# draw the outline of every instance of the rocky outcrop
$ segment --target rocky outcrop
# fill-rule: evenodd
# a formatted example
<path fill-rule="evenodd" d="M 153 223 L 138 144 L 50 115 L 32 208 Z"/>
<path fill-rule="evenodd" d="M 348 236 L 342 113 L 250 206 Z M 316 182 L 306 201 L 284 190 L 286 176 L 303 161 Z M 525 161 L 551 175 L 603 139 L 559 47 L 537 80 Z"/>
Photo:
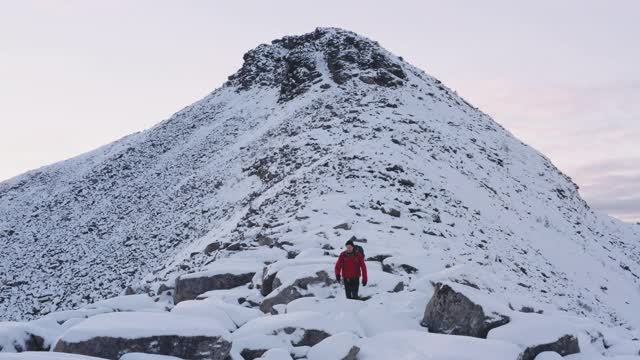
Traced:
<path fill-rule="evenodd" d="M 329 80 L 339 85 L 357 79 L 366 84 L 392 88 L 403 85 L 408 78 L 399 60 L 382 50 L 377 43 L 345 30 L 329 28 L 318 28 L 314 32 L 299 36 L 289 36 L 273 41 L 271 45 L 261 45 L 245 54 L 243 67 L 235 74 L 229 77 L 228 86 L 236 86 L 239 91 L 247 90 L 255 86 L 280 86 L 280 102 L 288 101 L 308 91 L 312 85 L 324 82 L 322 89 L 330 88 Z M 323 79 L 322 74 L 318 69 L 318 53 L 324 58 L 331 79 Z"/>
<path fill-rule="evenodd" d="M 199 295 L 208 291 L 224 289 L 231 289 L 249 283 L 255 274 L 255 272 L 249 272 L 245 273 L 229 273 L 210 275 L 205 273 L 201 276 L 190 274 L 183 276 L 177 278 L 174 295 L 174 303 L 178 303 L 185 300 L 193 300 Z"/>
<path fill-rule="evenodd" d="M 562 356 L 579 353 L 580 349 L 578 339 L 572 335 L 564 335 L 554 342 L 548 343 L 527 347 L 518 360 L 535 360 L 540 353 L 547 352 L 555 352 Z"/>
<path fill-rule="evenodd" d="M 429 328 L 429 332 L 446 334 L 471 336 L 481 338 L 486 338 L 489 331 L 492 329 L 508 323 L 510 317 L 493 312 L 491 313 L 486 312 L 481 305 L 474 302 L 462 293 L 455 290 L 448 284 L 438 283 L 435 287 L 435 293 L 427 305 L 421 325 Z"/>

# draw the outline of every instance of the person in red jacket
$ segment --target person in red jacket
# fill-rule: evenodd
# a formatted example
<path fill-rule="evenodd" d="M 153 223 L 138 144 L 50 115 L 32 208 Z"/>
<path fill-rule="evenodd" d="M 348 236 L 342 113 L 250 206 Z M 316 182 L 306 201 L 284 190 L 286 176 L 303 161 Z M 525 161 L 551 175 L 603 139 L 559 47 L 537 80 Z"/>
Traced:
<path fill-rule="evenodd" d="M 346 241 L 346 250 L 341 253 L 335 265 L 335 273 L 337 281 L 340 282 L 341 276 L 344 280 L 344 285 L 347 299 L 358 299 L 359 281 L 360 276 L 362 275 L 362 285 L 366 286 L 368 278 L 367 277 L 367 270 L 364 257 L 362 251 L 356 251 L 352 240 Z"/>

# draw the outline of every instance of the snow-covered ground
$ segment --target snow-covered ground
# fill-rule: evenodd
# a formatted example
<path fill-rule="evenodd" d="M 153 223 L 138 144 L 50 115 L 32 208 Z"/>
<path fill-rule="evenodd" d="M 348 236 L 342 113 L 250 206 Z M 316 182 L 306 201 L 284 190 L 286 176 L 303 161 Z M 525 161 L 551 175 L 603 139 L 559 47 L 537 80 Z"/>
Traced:
<path fill-rule="evenodd" d="M 235 349 L 242 342 L 280 344 L 287 352 L 317 358 L 324 352 L 291 345 L 300 334 L 270 335 L 282 315 L 289 322 L 302 318 L 332 335 L 326 348 L 346 349 L 351 342 L 360 348 L 359 360 L 407 356 L 464 359 L 467 354 L 496 354 L 494 358 L 508 358 L 522 350 L 520 316 L 514 316 L 513 332 L 495 329 L 486 340 L 427 333 L 419 324 L 437 281 L 470 285 L 499 309 L 533 309 L 547 318 L 586 319 L 565 321 L 581 334 L 604 332 L 610 344 L 594 347 L 589 356 L 637 354 L 640 295 L 640 228 L 593 212 L 579 196 L 577 186 L 548 160 L 434 78 L 366 39 L 339 29 L 320 29 L 315 32 L 262 45 L 246 54 L 244 66 L 222 87 L 149 130 L 132 135 L 87 154 L 16 177 L 0 185 L 0 320 L 36 320 L 41 328 L 59 335 L 96 317 L 109 318 L 110 311 L 163 312 L 172 309 L 170 291 L 176 278 L 256 271 L 251 286 L 206 292 L 203 305 L 188 302 L 174 307 L 171 315 L 185 317 L 199 314 L 229 333 Z M 324 270 L 332 277 L 332 263 L 350 237 L 364 247 L 368 260 L 370 284 L 360 290 L 369 300 L 356 305 L 345 301 L 340 285 L 314 286 L 300 290 L 313 297 L 273 306 L 278 315 L 256 317 L 220 304 L 257 308 L 264 297 L 260 292 L 263 266 L 278 276 L 282 290 L 301 277 Z M 143 295 L 100 301 L 124 293 L 126 287 Z M 454 352 L 448 355 L 431 350 L 444 344 Z M 282 359 L 281 351 L 262 355 Z M 544 330 L 552 324 L 532 322 Z M 399 346 L 384 350 L 390 342 Z"/>

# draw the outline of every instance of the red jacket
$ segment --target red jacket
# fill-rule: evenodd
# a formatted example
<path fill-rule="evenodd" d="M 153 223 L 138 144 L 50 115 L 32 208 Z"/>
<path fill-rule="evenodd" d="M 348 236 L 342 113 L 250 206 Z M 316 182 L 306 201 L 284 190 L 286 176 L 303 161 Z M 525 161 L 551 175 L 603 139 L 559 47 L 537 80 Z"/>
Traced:
<path fill-rule="evenodd" d="M 360 277 L 361 273 L 364 282 L 368 281 L 367 280 L 367 270 L 364 257 L 361 252 L 354 251 L 350 253 L 343 251 L 338 258 L 335 267 L 335 272 L 336 276 L 342 275 L 343 278 L 355 278 Z"/>

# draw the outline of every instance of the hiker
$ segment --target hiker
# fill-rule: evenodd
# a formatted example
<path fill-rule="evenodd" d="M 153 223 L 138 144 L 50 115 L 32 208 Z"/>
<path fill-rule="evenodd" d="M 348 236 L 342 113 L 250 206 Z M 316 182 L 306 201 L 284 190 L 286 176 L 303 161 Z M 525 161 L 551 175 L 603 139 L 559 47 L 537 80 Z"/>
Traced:
<path fill-rule="evenodd" d="M 359 279 L 362 273 L 362 285 L 366 286 L 368 278 L 367 277 L 367 271 L 363 252 L 361 247 L 355 246 L 352 240 L 348 240 L 345 244 L 346 250 L 341 253 L 335 265 L 335 273 L 337 281 L 340 282 L 342 276 L 344 280 L 344 285 L 347 299 L 358 299 Z"/>

